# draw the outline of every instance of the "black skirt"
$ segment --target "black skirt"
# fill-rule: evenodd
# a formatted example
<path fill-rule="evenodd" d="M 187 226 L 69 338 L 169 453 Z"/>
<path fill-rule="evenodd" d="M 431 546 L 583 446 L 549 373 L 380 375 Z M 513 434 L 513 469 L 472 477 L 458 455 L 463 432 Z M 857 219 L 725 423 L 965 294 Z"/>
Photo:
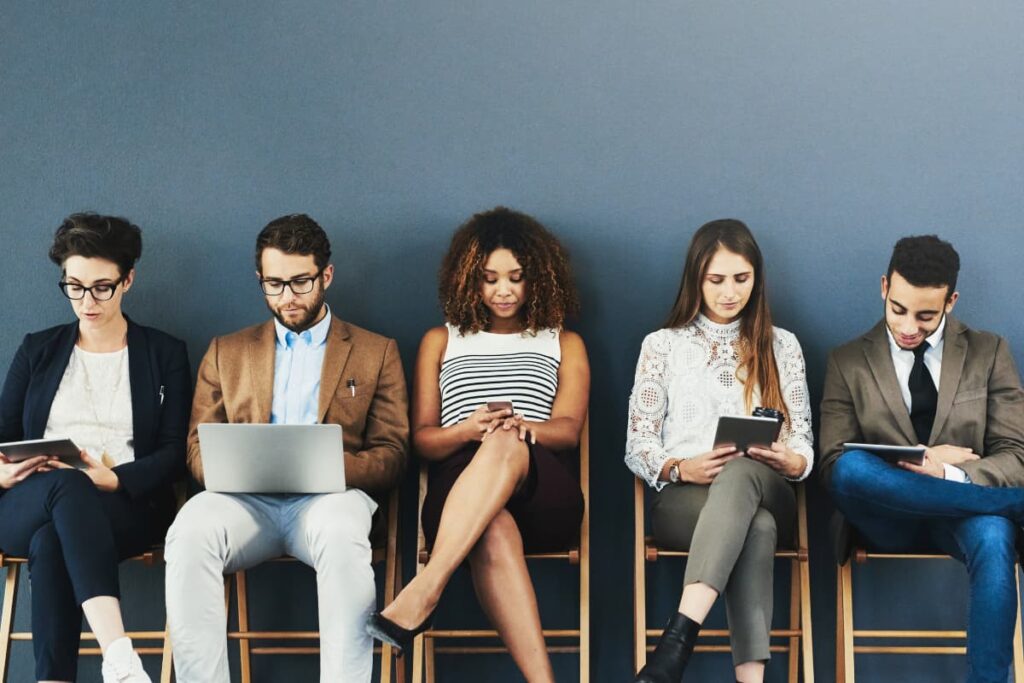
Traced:
<path fill-rule="evenodd" d="M 556 454 L 540 445 L 529 445 L 529 468 L 526 482 L 514 493 L 505 506 L 517 524 L 527 553 L 552 552 L 566 550 L 578 537 L 584 509 L 584 502 L 578 476 L 578 451 L 572 451 Z M 432 547 L 437 534 L 445 502 L 454 484 L 476 454 L 480 443 L 469 444 L 442 461 L 429 463 L 428 487 L 423 506 L 421 520 L 428 544 Z"/>

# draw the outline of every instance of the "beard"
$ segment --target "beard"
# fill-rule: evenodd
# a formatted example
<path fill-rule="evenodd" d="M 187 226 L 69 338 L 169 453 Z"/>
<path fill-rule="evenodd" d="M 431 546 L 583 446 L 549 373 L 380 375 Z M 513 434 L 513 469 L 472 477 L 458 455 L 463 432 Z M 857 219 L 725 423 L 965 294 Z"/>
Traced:
<path fill-rule="evenodd" d="M 300 333 L 313 326 L 323 309 L 325 301 L 325 290 L 318 287 L 316 298 L 309 305 L 297 304 L 304 312 L 295 322 L 290 322 L 274 307 L 268 302 L 268 307 L 276 319 L 285 327 L 293 332 Z"/>

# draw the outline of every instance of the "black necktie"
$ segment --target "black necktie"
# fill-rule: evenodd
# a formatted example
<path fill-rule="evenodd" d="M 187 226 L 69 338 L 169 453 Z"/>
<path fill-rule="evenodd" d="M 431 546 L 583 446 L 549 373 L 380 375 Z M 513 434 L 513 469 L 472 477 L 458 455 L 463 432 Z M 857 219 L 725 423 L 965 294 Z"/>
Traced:
<path fill-rule="evenodd" d="M 926 341 L 913 350 L 915 358 L 908 382 L 911 398 L 910 417 L 919 443 L 927 445 L 935 416 L 937 404 L 937 391 L 931 375 L 924 362 L 924 356 L 931 344 Z"/>

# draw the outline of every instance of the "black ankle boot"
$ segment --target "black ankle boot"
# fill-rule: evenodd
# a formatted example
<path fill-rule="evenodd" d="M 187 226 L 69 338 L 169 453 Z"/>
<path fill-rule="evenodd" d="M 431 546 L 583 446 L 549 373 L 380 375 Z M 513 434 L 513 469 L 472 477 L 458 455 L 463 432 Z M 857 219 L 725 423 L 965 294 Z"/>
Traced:
<path fill-rule="evenodd" d="M 689 658 L 694 648 L 701 625 L 678 612 L 669 621 L 661 638 L 646 664 L 636 677 L 635 683 L 680 683 Z"/>

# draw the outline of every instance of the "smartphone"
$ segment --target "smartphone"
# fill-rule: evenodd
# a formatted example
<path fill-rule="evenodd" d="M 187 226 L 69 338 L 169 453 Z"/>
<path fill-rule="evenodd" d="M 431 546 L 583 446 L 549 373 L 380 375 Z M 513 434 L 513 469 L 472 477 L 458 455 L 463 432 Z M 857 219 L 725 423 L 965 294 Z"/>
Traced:
<path fill-rule="evenodd" d="M 501 400 L 499 401 L 489 401 L 487 404 L 488 411 L 494 412 L 506 410 L 514 412 L 513 402 L 506 400 Z"/>

